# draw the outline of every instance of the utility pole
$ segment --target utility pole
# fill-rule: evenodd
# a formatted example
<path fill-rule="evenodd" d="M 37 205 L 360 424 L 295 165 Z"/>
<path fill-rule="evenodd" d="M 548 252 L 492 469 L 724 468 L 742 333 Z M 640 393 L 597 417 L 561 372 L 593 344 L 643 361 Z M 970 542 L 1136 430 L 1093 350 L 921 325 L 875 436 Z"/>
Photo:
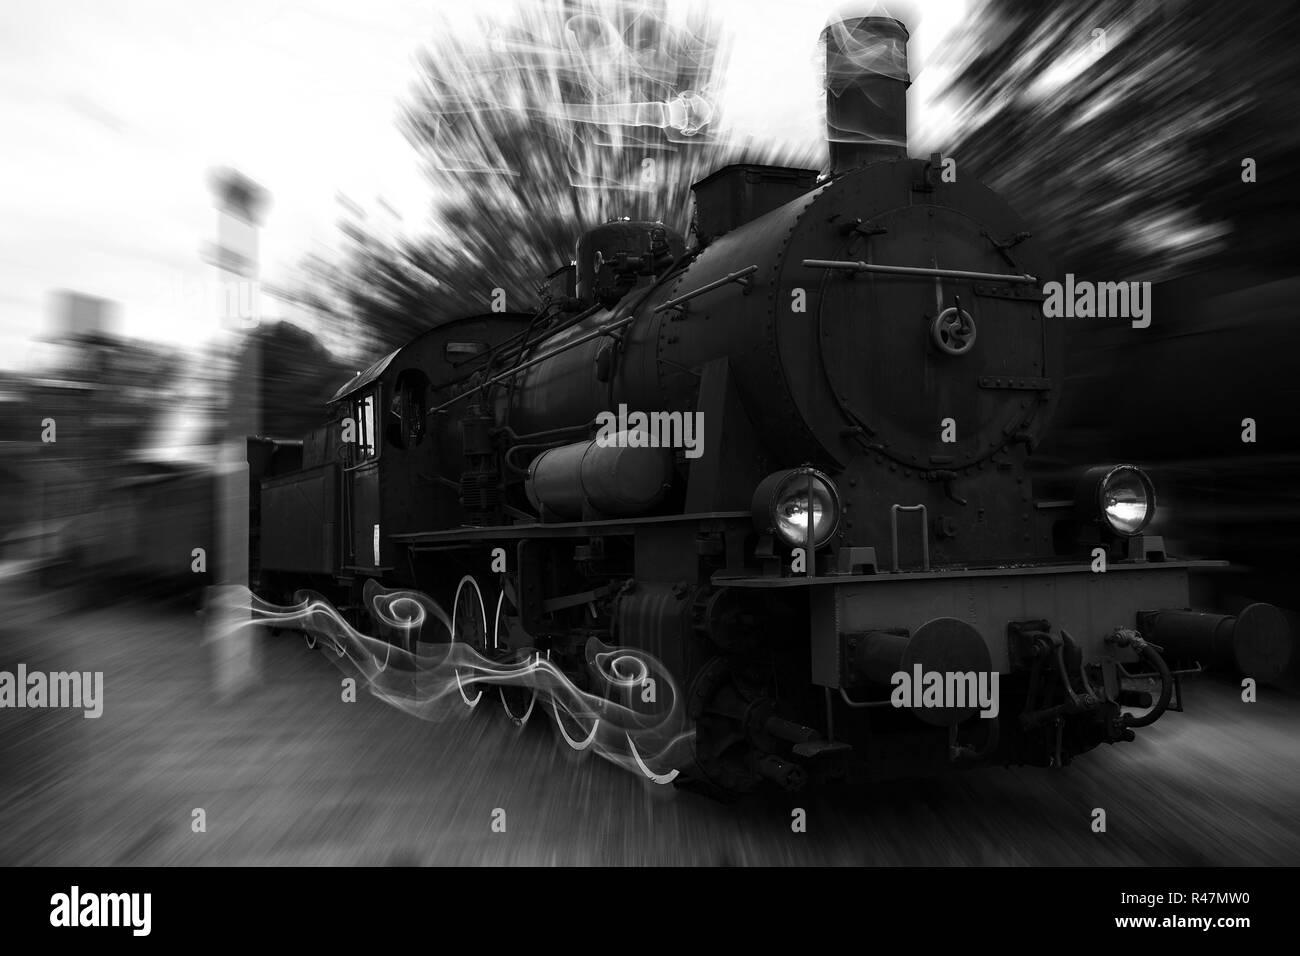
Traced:
<path fill-rule="evenodd" d="M 213 653 L 214 687 L 219 698 L 228 699 L 255 683 L 259 673 L 256 637 L 246 596 L 249 583 L 249 468 L 247 460 L 247 437 L 260 431 L 261 365 L 260 347 L 255 335 L 247 335 L 233 350 L 245 358 L 227 379 L 226 414 L 222 438 L 216 450 L 214 520 L 216 553 L 213 565 L 215 586 L 209 590 L 205 619 L 205 641 Z M 247 331 L 256 327 L 260 308 L 257 277 L 259 227 L 269 197 L 265 189 L 232 168 L 213 171 L 211 181 L 217 213 L 217 241 L 211 253 L 218 277 L 216 306 L 222 330 Z"/>

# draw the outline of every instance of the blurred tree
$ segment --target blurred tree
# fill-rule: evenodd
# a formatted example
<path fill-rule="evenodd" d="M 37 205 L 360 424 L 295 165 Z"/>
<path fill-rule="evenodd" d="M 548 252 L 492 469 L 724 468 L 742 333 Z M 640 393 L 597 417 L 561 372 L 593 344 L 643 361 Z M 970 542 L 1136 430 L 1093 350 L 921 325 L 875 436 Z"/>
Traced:
<path fill-rule="evenodd" d="M 952 52 L 962 64 L 948 91 L 962 106 L 950 151 L 961 164 L 1031 216 L 1034 230 L 1052 246 L 1068 271 L 1156 279 L 1187 272 L 1213 258 L 1218 267 L 1286 270 L 1294 268 L 1295 256 L 1286 226 L 1297 212 L 1300 175 L 1300 126 L 1293 121 L 1295 85 L 1291 48 L 1300 16 L 1295 5 L 1257 0 L 1205 0 L 1201 2 L 1108 0 L 1082 5 L 1060 0 L 986 0 L 968 14 L 971 28 L 961 33 Z M 1256 160 L 1258 183 L 1242 182 L 1242 160 Z"/>
<path fill-rule="evenodd" d="M 721 136 L 715 99 L 727 51 L 719 24 L 698 9 L 683 22 L 669 20 L 666 0 L 535 0 L 521 4 L 508 22 L 482 21 L 478 35 L 448 31 L 434 39 L 420 57 L 418 80 L 401 116 L 402 129 L 419 155 L 435 196 L 430 230 L 413 238 L 386 236 L 354 214 L 340 225 L 347 246 L 341 262 L 319 257 L 306 263 L 307 282 L 289 294 L 344 337 L 348 334 L 368 359 L 379 356 L 443 320 L 490 309 L 494 289 L 504 289 L 509 311 L 528 311 L 537 305 L 539 281 L 570 260 L 578 233 L 613 217 L 657 219 L 685 232 L 689 226 L 690 184 L 741 153 Z M 780 157 L 761 146 L 743 154 L 752 161 L 808 161 L 812 156 Z"/>
<path fill-rule="evenodd" d="M 232 356 L 233 370 L 257 369 L 257 395 L 250 395 L 236 388 L 227 397 L 228 401 L 257 402 L 259 434 L 282 438 L 299 438 L 324 421 L 326 403 L 358 370 L 339 361 L 309 332 L 289 322 L 280 321 L 261 324 L 243 335 Z M 221 409 L 220 420 L 228 420 L 231 410 Z M 245 377 L 232 379 L 243 384 Z M 255 352 L 256 364 L 250 359 Z"/>

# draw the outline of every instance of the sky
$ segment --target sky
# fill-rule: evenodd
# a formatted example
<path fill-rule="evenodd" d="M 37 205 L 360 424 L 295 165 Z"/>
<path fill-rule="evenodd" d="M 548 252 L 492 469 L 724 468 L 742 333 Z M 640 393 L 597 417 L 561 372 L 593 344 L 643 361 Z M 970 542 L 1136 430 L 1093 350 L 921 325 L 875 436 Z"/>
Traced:
<path fill-rule="evenodd" d="M 419 231 L 428 220 L 431 198 L 412 149 L 395 125 L 400 103 L 416 76 L 414 54 L 439 30 L 479 31 L 476 15 L 509 17 L 513 0 L 366 0 L 177 2 L 173 0 L 6 0 L 0 17 L 0 368 L 30 369 L 42 353 L 35 340 L 51 330 L 52 292 L 65 289 L 110 300 L 120 333 L 188 347 L 210 338 L 217 327 L 211 296 L 216 273 L 202 255 L 217 233 L 209 176 L 216 167 L 234 167 L 266 188 L 271 196 L 260 238 L 262 279 L 273 283 L 290 277 L 305 254 L 333 248 L 344 198 L 397 230 Z M 721 105 L 732 127 L 765 138 L 819 136 L 817 38 L 835 4 L 814 0 L 716 0 L 709 4 L 731 31 L 733 49 Z M 912 153 L 922 156 L 941 139 L 947 113 L 933 98 L 947 74 L 930 60 L 935 49 L 962 22 L 967 0 L 887 4 L 910 25 Z M 261 306 L 270 316 L 285 307 L 265 297 Z M 670 12 L 692 1 L 671 0 Z"/>

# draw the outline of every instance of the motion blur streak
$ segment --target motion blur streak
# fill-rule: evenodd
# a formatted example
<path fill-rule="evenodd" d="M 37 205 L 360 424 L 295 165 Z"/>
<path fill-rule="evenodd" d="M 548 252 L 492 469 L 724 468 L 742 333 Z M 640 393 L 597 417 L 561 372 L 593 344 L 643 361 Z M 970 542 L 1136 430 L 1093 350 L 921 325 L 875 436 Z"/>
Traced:
<path fill-rule="evenodd" d="M 569 162 L 572 187 L 652 189 L 650 178 L 642 179 L 640 163 L 644 153 L 671 149 L 670 143 L 711 136 L 715 120 L 714 93 L 696 88 L 712 75 L 716 49 L 715 30 L 689 23 L 671 22 L 652 7 L 608 0 L 561 6 L 549 0 L 520 4 L 508 25 L 480 23 L 487 40 L 444 37 L 434 56 L 425 57 L 425 85 L 419 96 L 420 122 L 432 128 L 426 158 L 438 170 L 516 175 L 525 156 L 513 157 L 493 148 L 498 130 L 513 130 L 521 121 L 561 147 Z M 611 175 L 608 149 L 634 149 L 623 175 Z"/>
<path fill-rule="evenodd" d="M 487 658 L 463 641 L 453 641 L 450 618 L 428 595 L 412 590 L 383 588 L 370 579 L 364 590 L 364 601 L 382 637 L 366 635 L 350 625 L 330 602 L 314 591 L 297 591 L 293 607 L 275 606 L 243 588 L 224 588 L 217 598 L 225 608 L 249 608 L 252 624 L 303 631 L 341 670 L 365 683 L 375 696 L 413 716 L 439 722 L 460 711 L 460 700 L 477 702 L 475 684 L 528 689 L 545 702 L 563 738 L 574 750 L 590 750 L 613 763 L 660 785 L 676 778 L 674 767 L 690 759 L 693 736 L 678 687 L 669 673 L 654 657 L 638 649 L 611 647 L 593 638 L 586 645 L 586 661 L 593 690 L 582 690 L 551 661 L 531 652 L 525 660 L 505 663 Z"/>

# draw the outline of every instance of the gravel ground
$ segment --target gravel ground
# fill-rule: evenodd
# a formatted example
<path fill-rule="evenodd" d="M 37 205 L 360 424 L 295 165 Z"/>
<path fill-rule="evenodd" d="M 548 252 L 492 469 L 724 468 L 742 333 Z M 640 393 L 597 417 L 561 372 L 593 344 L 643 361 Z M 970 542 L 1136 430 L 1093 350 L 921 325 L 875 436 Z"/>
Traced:
<path fill-rule="evenodd" d="M 194 610 L 139 598 L 89 611 L 72 591 L 36 596 L 8 584 L 0 617 L 0 669 L 101 670 L 105 672 L 105 713 L 97 721 L 68 710 L 0 710 L 0 864 L 83 865 L 474 864 L 1185 865 L 1300 865 L 1300 721 L 1300 698 L 1262 687 L 1258 703 L 1244 705 L 1234 684 L 1201 679 L 1187 686 L 1189 712 L 1168 715 L 1132 744 L 1095 750 L 1064 771 L 994 769 L 896 785 L 765 796 L 727 807 L 669 787 L 654 787 L 605 761 L 571 753 L 543 718 L 519 732 L 495 707 L 468 711 L 455 700 L 435 723 L 411 718 L 363 692 L 354 704 L 341 701 L 339 669 L 293 634 L 260 636 L 260 683 L 228 703 L 217 702 L 212 691 L 210 653 Z M 807 833 L 790 832 L 791 809 L 807 810 Z M 1107 833 L 1093 833 L 1090 824 L 1095 807 L 1107 809 Z M 196 807 L 206 814 L 206 832 L 194 833 L 191 824 Z M 505 833 L 491 829 L 497 809 L 505 810 Z"/>

